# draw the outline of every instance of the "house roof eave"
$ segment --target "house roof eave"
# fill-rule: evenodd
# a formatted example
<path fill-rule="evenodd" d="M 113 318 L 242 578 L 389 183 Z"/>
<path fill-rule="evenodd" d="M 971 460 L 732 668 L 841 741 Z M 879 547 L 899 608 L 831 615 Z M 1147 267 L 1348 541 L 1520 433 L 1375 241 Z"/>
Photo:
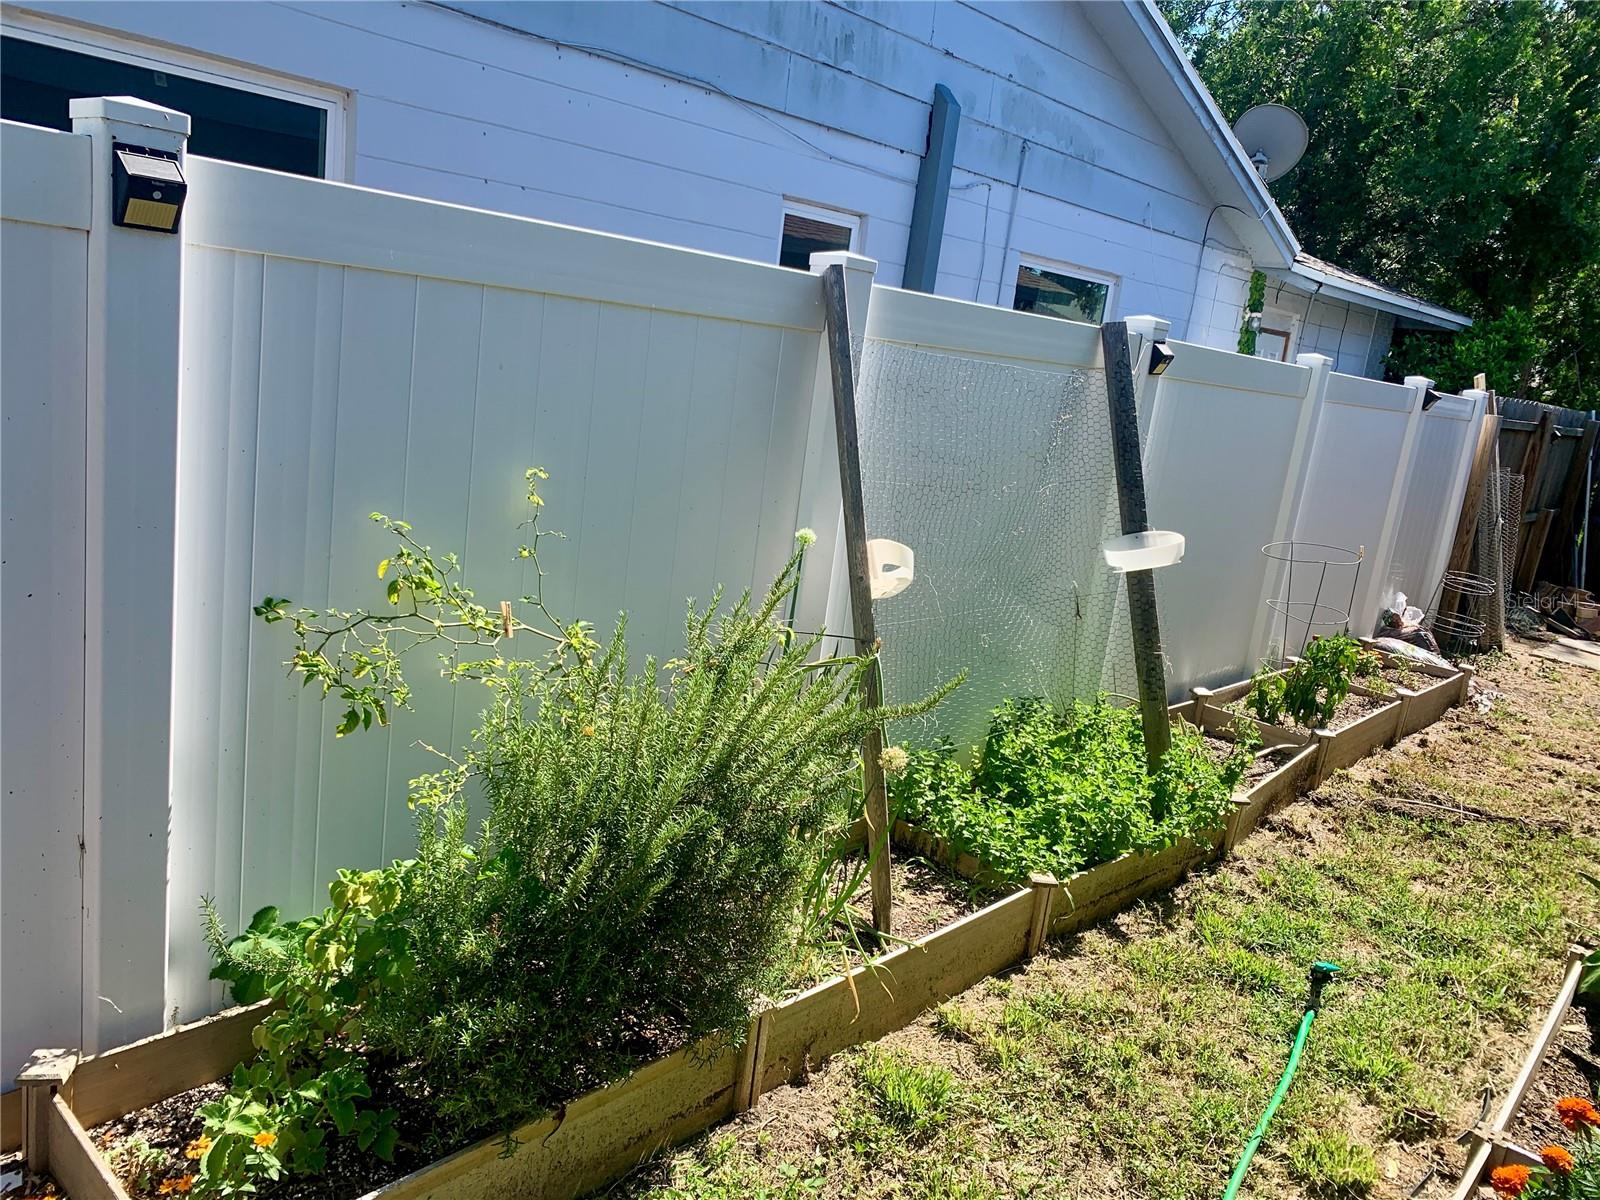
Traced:
<path fill-rule="evenodd" d="M 1302 247 L 1212 97 L 1151 0 L 1122 0 L 1118 3 L 1090 4 L 1084 9 L 1114 53 L 1131 68 L 1142 62 L 1150 64 L 1150 74 L 1142 80 L 1144 97 L 1159 120 L 1173 132 L 1175 143 L 1188 165 L 1212 193 L 1219 204 L 1228 226 L 1242 239 L 1257 266 L 1289 268 Z"/>
<path fill-rule="evenodd" d="M 1302 253 L 1288 269 L 1267 269 L 1268 275 L 1301 291 L 1389 313 L 1406 320 L 1411 324 L 1454 332 L 1469 328 L 1474 322 L 1468 316 L 1386 287 L 1378 283 L 1323 264 Z"/>

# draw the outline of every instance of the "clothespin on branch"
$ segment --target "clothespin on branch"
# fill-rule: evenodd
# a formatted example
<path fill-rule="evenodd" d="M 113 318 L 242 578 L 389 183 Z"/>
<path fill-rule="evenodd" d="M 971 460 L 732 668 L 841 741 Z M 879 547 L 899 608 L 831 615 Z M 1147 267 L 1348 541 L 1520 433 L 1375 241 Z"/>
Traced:
<path fill-rule="evenodd" d="M 500 603 L 500 611 L 502 623 L 503 635 L 507 640 L 513 639 L 514 633 L 514 627 L 511 602 L 503 599 Z"/>

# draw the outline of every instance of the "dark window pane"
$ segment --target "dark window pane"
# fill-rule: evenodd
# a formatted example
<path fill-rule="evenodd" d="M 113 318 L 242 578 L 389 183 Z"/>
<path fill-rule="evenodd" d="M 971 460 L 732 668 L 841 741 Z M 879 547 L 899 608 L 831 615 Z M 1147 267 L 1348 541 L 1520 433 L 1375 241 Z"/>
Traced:
<path fill-rule="evenodd" d="M 810 255 L 817 252 L 834 251 L 847 251 L 851 249 L 851 231 L 848 227 L 790 213 L 785 215 L 780 253 L 779 265 L 808 271 Z"/>
<path fill-rule="evenodd" d="M 1013 308 L 1017 310 L 1087 323 L 1101 323 L 1104 319 L 1110 285 L 1022 264 L 1019 268 Z"/>
<path fill-rule="evenodd" d="M 324 109 L 118 61 L 6 36 L 0 40 L 0 116 L 10 120 L 64 130 L 70 129 L 69 100 L 77 97 L 128 95 L 190 114 L 192 128 L 187 150 L 194 154 L 309 176 L 323 176 L 326 114 Z"/>

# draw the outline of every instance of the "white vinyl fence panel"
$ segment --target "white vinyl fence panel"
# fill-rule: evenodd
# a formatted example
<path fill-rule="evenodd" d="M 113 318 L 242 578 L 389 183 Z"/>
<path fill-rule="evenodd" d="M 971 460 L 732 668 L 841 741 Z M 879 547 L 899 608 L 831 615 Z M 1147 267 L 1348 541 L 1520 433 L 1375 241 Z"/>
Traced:
<path fill-rule="evenodd" d="M 1184 561 L 1156 573 L 1169 690 L 1177 697 L 1190 687 L 1231 681 L 1249 673 L 1265 650 L 1262 639 L 1273 579 L 1261 547 L 1290 536 L 1292 506 L 1313 419 L 1312 369 L 1173 341 L 1176 360 L 1156 381 L 1149 408 L 1144 467 L 1151 527 L 1174 530 L 1186 536 Z"/>
<path fill-rule="evenodd" d="M 191 157 L 181 239 L 92 223 L 91 150 L 109 153 L 110 118 L 72 135 L 5 124 L 0 179 L 3 408 L 3 919 L 4 1001 L 4 1074 L 37 1045 L 97 1045 L 205 1014 L 220 1001 L 199 935 L 198 898 L 209 894 L 231 926 L 269 902 L 298 913 L 318 907 L 337 868 L 379 864 L 412 848 L 408 782 L 463 746 L 487 693 L 441 680 L 427 650 L 409 664 L 418 712 L 396 714 L 392 729 L 333 740 L 335 713 L 286 675 L 291 633 L 250 615 L 266 593 L 313 607 L 383 607 L 375 566 L 393 547 L 368 513 L 407 519 L 425 544 L 458 551 L 481 602 L 520 599 L 537 581 L 522 559 L 525 468 L 546 467 L 544 525 L 567 536 L 544 544 L 545 598 L 556 613 L 609 626 L 626 609 L 634 665 L 679 651 L 686 598 L 767 586 L 805 526 L 817 532 L 799 597 L 798 627 L 848 632 L 834 422 L 818 279 L 795 271 Z M 1119 528 L 1098 328 L 871 285 L 872 262 L 843 255 L 861 369 L 860 408 L 868 535 L 909 543 L 918 563 L 911 590 L 876 605 L 890 697 L 916 695 L 964 667 L 973 679 L 949 708 L 904 736 L 980 738 L 989 710 L 1008 696 L 1134 691 L 1123 583 L 1103 566 L 1099 543 Z M 1332 376 L 1321 355 L 1288 365 L 1175 342 L 1176 362 L 1156 381 L 1139 374 L 1150 522 L 1187 536 L 1186 559 L 1156 576 L 1171 692 L 1245 675 L 1269 646 L 1266 602 L 1280 583 L 1259 548 L 1288 537 L 1366 546 L 1372 562 L 1360 604 L 1397 585 L 1424 604 L 1443 567 L 1483 399 L 1448 397 L 1420 417 L 1421 391 Z M 102 102 L 158 131 L 166 110 Z M 152 700 L 152 675 L 170 661 L 173 689 Z M 161 299 L 139 309 L 115 301 L 147 287 Z"/>
<path fill-rule="evenodd" d="M 1445 569 L 1485 405 L 1481 392 L 1473 397 L 1446 395 L 1422 415 L 1391 552 L 1382 575 L 1378 599 L 1381 604 L 1396 592 L 1404 592 L 1409 602 L 1427 611 L 1433 602 Z"/>
<path fill-rule="evenodd" d="M 212 895 L 230 924 L 271 902 L 297 912 L 325 902 L 325 883 L 340 866 L 375 865 L 411 850 L 407 781 L 443 765 L 426 747 L 460 750 L 488 693 L 439 679 L 430 650 L 409 662 L 417 712 L 396 714 L 392 729 L 332 740 L 334 718 L 286 677 L 287 627 L 253 621 L 249 609 L 267 593 L 312 606 L 383 606 L 375 567 L 394 541 L 366 518 L 376 510 L 407 520 L 427 545 L 460 551 L 468 581 L 489 606 L 533 592 L 536 576 L 515 554 L 526 517 L 523 470 L 546 467 L 544 525 L 566 536 L 542 543 L 546 601 L 558 616 L 594 620 L 604 637 L 624 609 L 635 665 L 679 651 L 687 598 L 765 587 L 790 553 L 797 528 L 817 528 L 816 562 L 833 561 L 838 496 L 830 425 L 813 419 L 820 329 L 819 285 L 807 274 L 195 159 L 184 298 L 184 430 L 180 440 L 179 697 L 175 719 L 169 998 L 187 1019 L 214 1004 L 195 912 L 199 896 Z M 799 616 L 806 629 L 823 620 L 827 571 L 810 572 Z M 807 470 L 812 440 L 824 473 Z"/>
<path fill-rule="evenodd" d="M 1286 576 L 1282 593 L 1292 601 L 1288 624 L 1290 648 L 1296 650 L 1305 637 L 1312 604 L 1328 606 L 1317 621 L 1348 609 L 1353 632 L 1369 636 L 1376 619 L 1383 553 L 1391 537 L 1405 471 L 1412 449 L 1411 436 L 1421 395 L 1415 388 L 1336 373 L 1330 375 L 1298 508 L 1294 537 L 1299 542 L 1318 545 L 1310 552 L 1332 558 L 1361 556 L 1359 578 L 1354 567 L 1331 567 L 1325 574 L 1315 567 L 1298 571 L 1291 590 Z M 1271 640 L 1283 641 L 1284 615 L 1273 617 Z M 1308 631 L 1314 634 L 1338 631 L 1320 623 Z"/>
<path fill-rule="evenodd" d="M 31 1051 L 41 1045 L 75 1046 L 82 1042 L 83 758 L 85 590 L 86 342 L 89 138 L 6 124 L 0 140 L 0 442 L 0 609 L 5 652 L 0 657 L 0 795 L 4 795 L 0 834 L 0 962 L 5 963 L 0 1065 L 6 1083 Z"/>

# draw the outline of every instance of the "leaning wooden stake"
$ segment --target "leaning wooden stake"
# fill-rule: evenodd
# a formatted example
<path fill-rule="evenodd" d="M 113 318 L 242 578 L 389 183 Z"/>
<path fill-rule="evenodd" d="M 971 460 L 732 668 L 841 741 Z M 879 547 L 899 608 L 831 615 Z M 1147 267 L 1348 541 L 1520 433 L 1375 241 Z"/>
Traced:
<path fill-rule="evenodd" d="M 1122 532 L 1128 534 L 1149 530 L 1139 436 L 1136 399 L 1126 322 L 1105 322 L 1101 332 Z M 1147 762 L 1152 775 L 1171 744 L 1163 661 L 1153 571 L 1127 571 L 1126 579 Z"/>
<path fill-rule="evenodd" d="M 872 607 L 855 403 L 853 358 L 851 353 L 844 268 L 836 264 L 826 268 L 822 275 L 827 349 L 830 363 L 843 508 L 845 548 L 855 640 L 859 653 L 878 650 Z M 867 826 L 873 925 L 880 933 L 892 933 L 890 824 L 886 791 L 880 759 L 883 747 L 881 728 L 873 727 L 863 740 L 864 814 Z M 864 676 L 863 703 L 873 708 L 882 704 L 880 672 L 875 664 Z"/>

